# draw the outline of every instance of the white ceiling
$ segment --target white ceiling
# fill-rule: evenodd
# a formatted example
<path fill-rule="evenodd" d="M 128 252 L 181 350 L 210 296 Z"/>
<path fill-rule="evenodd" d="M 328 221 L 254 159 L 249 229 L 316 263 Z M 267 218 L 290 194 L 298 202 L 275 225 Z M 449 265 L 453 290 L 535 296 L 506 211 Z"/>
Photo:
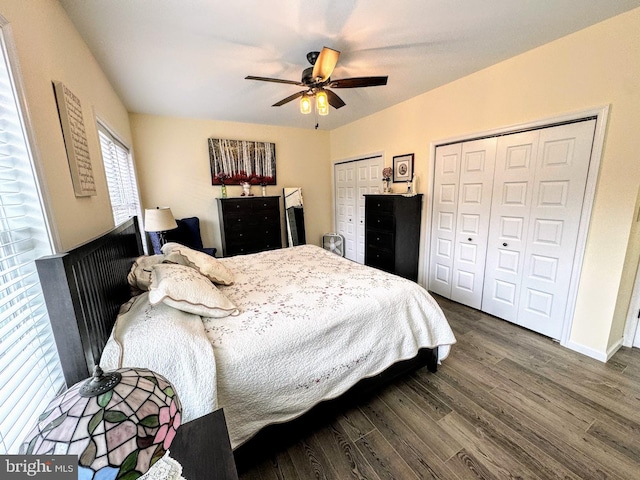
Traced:
<path fill-rule="evenodd" d="M 320 117 L 320 129 L 334 129 L 493 64 L 633 8 L 640 6 L 640 0 L 194 0 L 59 0 L 69 15 L 130 112 L 309 128 L 315 128 L 315 115 L 300 115 L 297 100 L 278 108 L 270 105 L 302 89 L 291 85 L 243 80 L 246 75 L 300 80 L 302 70 L 308 66 L 306 53 L 327 46 L 342 52 L 332 78 L 389 75 L 388 86 L 334 90 L 348 104 L 339 110 L 332 109 L 328 117 Z"/>

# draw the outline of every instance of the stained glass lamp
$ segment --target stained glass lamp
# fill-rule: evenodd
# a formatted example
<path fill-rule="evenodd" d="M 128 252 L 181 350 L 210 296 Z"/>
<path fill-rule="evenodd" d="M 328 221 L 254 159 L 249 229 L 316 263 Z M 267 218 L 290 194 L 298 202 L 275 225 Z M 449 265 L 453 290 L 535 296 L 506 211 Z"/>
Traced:
<path fill-rule="evenodd" d="M 147 369 L 135 368 L 125 368 L 105 373 L 98 365 L 92 378 L 78 383 L 56 398 L 51 402 L 21 446 L 20 454 L 78 454 L 78 480 L 114 480 L 134 480 L 142 475 L 157 461 L 164 456 L 174 437 L 181 420 L 181 404 L 173 387 L 167 379 Z"/>

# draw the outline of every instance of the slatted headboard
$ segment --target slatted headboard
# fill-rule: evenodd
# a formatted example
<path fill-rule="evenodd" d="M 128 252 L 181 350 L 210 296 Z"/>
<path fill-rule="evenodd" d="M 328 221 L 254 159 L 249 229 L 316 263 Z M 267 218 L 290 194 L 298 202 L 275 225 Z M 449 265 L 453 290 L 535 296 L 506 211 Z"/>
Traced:
<path fill-rule="evenodd" d="M 35 261 L 67 385 L 69 387 L 81 380 L 88 378 L 99 360 L 116 318 L 120 306 L 130 298 L 130 288 L 127 281 L 127 275 L 134 260 L 143 253 L 141 237 L 137 219 L 134 217 L 102 235 L 65 253 L 43 257 Z"/>

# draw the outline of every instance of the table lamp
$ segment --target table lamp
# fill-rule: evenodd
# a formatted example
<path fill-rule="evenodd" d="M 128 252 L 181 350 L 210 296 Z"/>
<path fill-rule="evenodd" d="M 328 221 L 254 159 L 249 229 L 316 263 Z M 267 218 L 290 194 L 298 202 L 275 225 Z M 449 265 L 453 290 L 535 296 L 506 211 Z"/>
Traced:
<path fill-rule="evenodd" d="M 178 228 L 177 224 L 169 207 L 158 207 L 150 209 L 145 209 L 145 215 L 144 230 L 147 232 L 154 232 L 158 233 L 161 248 L 165 243 L 165 239 L 164 235 L 166 231 L 172 230 Z"/>
<path fill-rule="evenodd" d="M 92 378 L 79 382 L 51 402 L 23 443 L 20 449 L 21 454 L 48 455 L 76 454 L 78 458 L 78 480 L 98 479 L 103 480 L 125 479 L 135 480 L 146 472 L 155 463 L 165 455 L 181 422 L 181 404 L 173 386 L 167 379 L 149 370 L 140 368 L 125 368 L 106 373 L 97 365 Z"/>

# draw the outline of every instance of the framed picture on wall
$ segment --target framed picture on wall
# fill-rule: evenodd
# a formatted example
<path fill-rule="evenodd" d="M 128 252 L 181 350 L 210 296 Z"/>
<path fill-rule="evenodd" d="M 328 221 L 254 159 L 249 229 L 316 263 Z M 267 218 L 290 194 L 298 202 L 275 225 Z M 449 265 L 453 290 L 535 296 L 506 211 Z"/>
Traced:
<path fill-rule="evenodd" d="M 414 157 L 413 153 L 393 157 L 393 182 L 395 183 L 411 181 L 413 179 Z"/>

